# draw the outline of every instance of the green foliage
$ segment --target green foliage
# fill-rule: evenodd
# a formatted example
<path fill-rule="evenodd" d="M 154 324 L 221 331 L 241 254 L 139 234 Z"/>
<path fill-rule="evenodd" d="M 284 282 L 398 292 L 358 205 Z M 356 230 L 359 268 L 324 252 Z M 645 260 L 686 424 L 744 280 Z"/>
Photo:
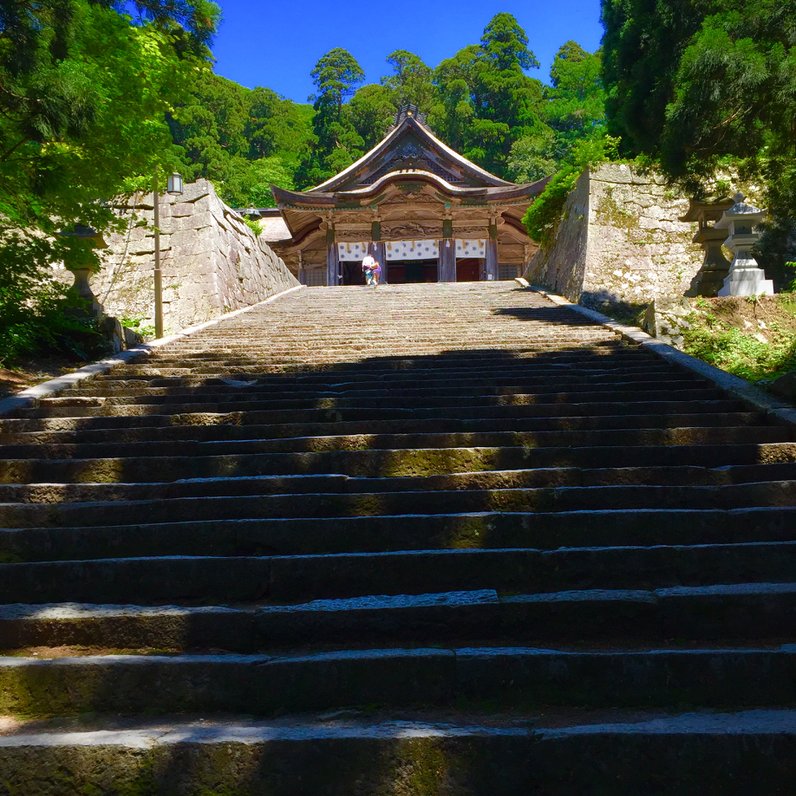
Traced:
<path fill-rule="evenodd" d="M 313 124 L 314 142 L 302 158 L 296 173 L 296 182 L 303 187 L 321 183 L 349 165 L 363 152 L 364 141 L 355 128 L 349 114 L 344 111 L 344 101 L 354 94 L 356 87 L 364 78 L 364 72 L 351 54 L 342 48 L 334 48 L 320 59 L 311 73 L 317 92 L 312 98 L 314 111 Z"/>
<path fill-rule="evenodd" d="M 786 275 L 786 281 L 782 288 L 782 292 L 791 293 L 796 293 L 796 262 L 792 261 L 784 261 L 784 268 Z"/>
<path fill-rule="evenodd" d="M 0 287 L 0 306 L 4 307 L 0 315 L 0 367 L 12 366 L 24 356 L 38 355 L 49 356 L 65 355 L 77 361 L 87 361 L 109 353 L 109 346 L 95 322 L 88 318 L 83 301 L 70 295 L 65 287 L 54 282 L 42 281 L 32 290 L 27 290 L 22 296 Z M 22 299 L 12 309 L 10 299 Z"/>
<path fill-rule="evenodd" d="M 509 179 L 518 183 L 529 183 L 537 181 L 556 172 L 557 167 L 556 152 L 556 136 L 554 131 L 547 126 L 540 125 L 535 133 L 520 138 L 512 143 L 506 162 L 506 174 Z"/>
<path fill-rule="evenodd" d="M 156 335 L 156 331 L 154 325 L 144 323 L 144 319 L 140 317 L 125 317 L 120 319 L 120 324 L 124 327 L 129 329 L 136 333 L 146 340 L 154 339 Z"/>
<path fill-rule="evenodd" d="M 597 138 L 585 139 L 575 146 L 568 160 L 555 174 L 542 192 L 534 201 L 524 215 L 523 222 L 531 238 L 544 245 L 548 245 L 552 240 L 561 219 L 566 200 L 584 169 L 616 158 L 620 139 L 604 135 Z"/>
<path fill-rule="evenodd" d="M 788 237 L 796 219 L 796 18 L 793 3 L 776 0 L 676 0 L 603 0 L 605 78 L 608 91 L 607 109 L 609 129 L 621 135 L 628 154 L 644 154 L 667 175 L 693 193 L 700 194 L 719 167 L 730 165 L 744 180 L 764 186 L 764 204 L 773 217 L 772 239 L 764 242 L 769 273 L 782 282 L 784 260 L 793 258 L 782 244 L 783 229 Z"/>
<path fill-rule="evenodd" d="M 751 381 L 771 380 L 790 371 L 796 370 L 796 340 L 791 336 L 778 336 L 771 342 L 764 342 L 735 328 L 716 329 L 709 326 L 695 325 L 684 333 L 684 349 L 687 353 L 724 370 Z"/>
<path fill-rule="evenodd" d="M 601 53 L 590 54 L 573 41 L 569 41 L 560 48 L 551 67 L 551 88 L 547 89 L 545 114 L 547 122 L 555 134 L 554 157 L 560 161 L 567 157 L 577 142 L 585 138 L 599 137 L 605 130 L 605 94 L 601 77 Z"/>
<path fill-rule="evenodd" d="M 393 92 L 385 85 L 370 84 L 362 87 L 357 91 L 346 108 L 346 116 L 356 133 L 362 139 L 362 150 L 368 151 L 381 140 L 395 120 L 396 112 Z"/>
<path fill-rule="evenodd" d="M 288 189 L 293 189 L 293 169 L 278 154 L 252 161 L 238 157 L 230 160 L 226 170 L 226 179 L 216 185 L 220 195 L 231 206 L 239 208 L 254 207 L 258 208 L 276 206 L 270 186 L 275 185 Z"/>
<path fill-rule="evenodd" d="M 435 89 L 433 83 L 433 70 L 429 67 L 416 55 L 405 50 L 396 50 L 387 57 L 387 61 L 394 70 L 394 74 L 381 79 L 382 85 L 389 90 L 392 104 L 396 110 L 407 105 L 415 105 L 423 115 L 431 110 L 434 101 Z"/>
<path fill-rule="evenodd" d="M 528 37 L 512 15 L 501 11 L 489 23 L 485 29 L 481 41 L 481 47 L 485 58 L 497 67 L 501 71 L 516 71 L 523 69 L 538 68 L 539 63 L 535 56 L 528 48 Z"/>
<path fill-rule="evenodd" d="M 206 71 L 198 79 L 185 102 L 175 109 L 169 121 L 175 143 L 184 149 L 182 172 L 190 181 L 202 176 L 212 181 L 224 201 L 235 207 L 264 207 L 275 205 L 270 189 L 271 183 L 286 188 L 294 188 L 294 177 L 300 156 L 312 139 L 311 108 L 293 103 L 264 88 L 248 89 Z"/>
<path fill-rule="evenodd" d="M 0 277 L 0 356 L 6 364 L 25 351 L 47 347 L 82 354 L 94 349 L 95 332 L 85 327 L 52 280 L 50 267 L 54 262 L 89 256 L 74 239 L 59 238 L 55 233 L 83 224 L 101 231 L 114 227 L 116 220 L 107 202 L 118 195 L 149 183 L 156 168 L 171 168 L 178 162 L 165 117 L 172 103 L 184 94 L 193 77 L 206 67 L 207 43 L 217 20 L 218 7 L 203 0 L 150 0 L 128 3 L 84 0 L 42 0 L 36 3 L 6 2 L 0 4 Z"/>
<path fill-rule="evenodd" d="M 520 163 L 521 153 L 531 153 L 537 168 L 540 160 L 539 152 L 545 151 L 546 123 L 544 119 L 544 88 L 541 82 L 526 75 L 523 70 L 538 67 L 538 61 L 528 46 L 528 38 L 513 16 L 507 13 L 498 13 L 485 28 L 480 44 L 463 48 L 453 58 L 443 61 L 433 74 L 437 95 L 428 117 L 429 123 L 448 144 L 487 169 L 501 177 L 509 174 L 508 159 L 518 140 L 525 139 L 523 144 L 515 148 L 512 157 L 512 171 L 516 174 L 534 171 L 534 166 Z"/>
<path fill-rule="evenodd" d="M 243 218 L 244 222 L 249 229 L 253 232 L 255 236 L 259 236 L 262 232 L 262 225 L 260 221 L 255 219 Z"/>
<path fill-rule="evenodd" d="M 183 93 L 202 61 L 184 53 L 190 33 L 173 23 L 167 24 L 164 3 L 140 4 L 141 10 L 156 21 L 137 24 L 113 9 L 87 0 L 51 0 L 35 4 L 27 13 L 17 8 L 25 23 L 0 17 L 0 138 L 4 143 L 0 158 L 0 211 L 19 224 L 37 226 L 50 233 L 57 226 L 83 222 L 101 230 L 111 223 L 111 213 L 100 201 L 122 193 L 129 178 L 151 174 L 156 166 L 171 167 L 176 161 L 164 115 L 173 99 Z M 27 39 L 30 50 L 20 63 L 18 34 Z M 181 14 L 187 13 L 188 3 L 180 3 Z M 3 4 L 5 13 L 16 4 Z"/>

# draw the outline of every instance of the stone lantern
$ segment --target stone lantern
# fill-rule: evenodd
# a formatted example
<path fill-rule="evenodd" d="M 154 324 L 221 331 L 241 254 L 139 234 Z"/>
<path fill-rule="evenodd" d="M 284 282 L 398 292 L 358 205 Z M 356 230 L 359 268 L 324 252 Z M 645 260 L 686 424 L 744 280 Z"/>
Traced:
<path fill-rule="evenodd" d="M 718 293 L 719 297 L 728 296 L 773 295 L 773 281 L 765 279 L 765 274 L 751 254 L 751 250 L 758 241 L 761 235 L 755 230 L 765 217 L 766 212 L 744 202 L 745 196 L 738 192 L 734 197 L 735 204 L 723 213 L 721 218 L 716 224 L 716 229 L 728 229 L 728 236 L 724 242 L 733 252 L 734 258 L 730 266 L 730 271 Z"/>
<path fill-rule="evenodd" d="M 91 289 L 89 280 L 95 269 L 94 250 L 107 248 L 107 243 L 99 232 L 88 226 L 77 224 L 72 229 L 61 231 L 59 235 L 66 238 L 71 238 L 74 242 L 64 262 L 64 267 L 74 275 L 74 283 L 70 290 L 86 302 L 86 311 L 90 317 L 97 319 L 104 317 L 104 310 Z"/>
<path fill-rule="evenodd" d="M 714 201 L 691 199 L 687 213 L 680 217 L 680 221 L 698 222 L 698 229 L 693 239 L 694 243 L 700 244 L 704 252 L 703 263 L 692 281 L 690 289 L 686 292 L 686 296 L 700 296 L 715 297 L 729 272 L 730 265 L 721 248 L 726 236 L 726 231 L 715 225 L 725 211 L 733 205 L 733 199 L 722 199 Z"/>

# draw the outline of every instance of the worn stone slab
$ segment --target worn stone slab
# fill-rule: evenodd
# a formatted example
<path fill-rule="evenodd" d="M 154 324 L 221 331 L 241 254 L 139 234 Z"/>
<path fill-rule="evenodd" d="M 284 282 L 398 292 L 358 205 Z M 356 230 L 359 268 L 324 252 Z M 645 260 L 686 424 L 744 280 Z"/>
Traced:
<path fill-rule="evenodd" d="M 563 721 L 557 729 L 538 722 L 461 723 L 400 720 L 257 723 L 195 723 L 76 733 L 18 735 L 0 739 L 0 771 L 8 796 L 62 796 L 87 790 L 171 793 L 217 791 L 220 784 L 244 796 L 314 796 L 320 792 L 332 796 L 416 796 L 423 792 L 443 792 L 451 796 L 478 795 L 515 796 L 520 793 L 568 794 L 596 789 L 616 792 L 617 781 L 630 792 L 727 794 L 751 792 L 786 793 L 796 771 L 792 749 L 795 731 L 793 711 L 760 710 L 731 713 L 694 713 L 669 716 L 642 714 L 629 721 Z"/>

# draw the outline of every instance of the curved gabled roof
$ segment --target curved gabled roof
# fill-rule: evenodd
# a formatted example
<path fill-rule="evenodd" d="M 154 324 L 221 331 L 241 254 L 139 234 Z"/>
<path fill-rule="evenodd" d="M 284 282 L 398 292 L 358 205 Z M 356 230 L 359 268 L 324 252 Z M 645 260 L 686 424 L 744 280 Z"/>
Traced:
<path fill-rule="evenodd" d="M 272 191 L 279 204 L 294 207 L 319 208 L 332 207 L 340 203 L 365 202 L 382 193 L 387 183 L 406 181 L 415 182 L 419 181 L 431 184 L 444 194 L 453 198 L 470 199 L 482 199 L 486 202 L 492 202 L 533 197 L 542 191 L 550 178 L 545 178 L 534 183 L 518 184 L 503 181 L 500 186 L 464 187 L 453 185 L 434 173 L 422 170 L 401 170 L 386 173 L 371 184 L 357 189 L 345 191 L 321 191 L 317 189 L 305 192 L 300 192 L 283 189 L 273 186 Z"/>
<path fill-rule="evenodd" d="M 502 179 L 482 168 L 453 150 L 437 138 L 410 110 L 404 114 L 396 126 L 372 149 L 349 167 L 328 180 L 306 191 L 309 194 L 333 192 L 342 188 L 365 185 L 379 169 L 387 165 L 394 150 L 402 139 L 415 139 L 426 156 L 432 158 L 445 170 L 446 165 L 450 172 L 464 174 L 468 181 L 476 186 L 489 187 L 510 186 L 514 184 Z"/>

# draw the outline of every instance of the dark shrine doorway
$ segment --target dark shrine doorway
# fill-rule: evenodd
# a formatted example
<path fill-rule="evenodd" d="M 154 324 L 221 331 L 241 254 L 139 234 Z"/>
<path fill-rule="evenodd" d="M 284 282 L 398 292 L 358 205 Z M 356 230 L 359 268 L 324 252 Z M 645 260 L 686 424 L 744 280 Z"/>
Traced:
<path fill-rule="evenodd" d="M 340 267 L 342 274 L 342 285 L 365 285 L 366 281 L 362 269 L 361 262 L 357 261 L 340 261 Z"/>
<path fill-rule="evenodd" d="M 456 282 L 480 281 L 483 259 L 481 258 L 462 258 L 456 260 Z"/>
<path fill-rule="evenodd" d="M 423 283 L 438 282 L 438 262 L 436 258 L 432 260 L 389 261 L 389 272 L 390 282 L 394 284 Z"/>

